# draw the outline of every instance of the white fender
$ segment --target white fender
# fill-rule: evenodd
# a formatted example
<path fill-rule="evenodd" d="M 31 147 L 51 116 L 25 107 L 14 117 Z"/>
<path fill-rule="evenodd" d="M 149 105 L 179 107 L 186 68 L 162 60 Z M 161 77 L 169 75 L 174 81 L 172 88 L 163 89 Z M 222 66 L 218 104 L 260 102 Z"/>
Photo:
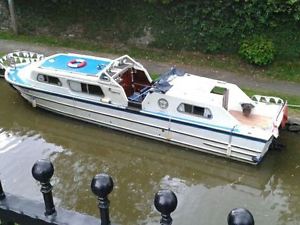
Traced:
<path fill-rule="evenodd" d="M 34 98 L 31 103 L 32 103 L 32 107 L 35 108 L 36 108 L 36 100 Z"/>

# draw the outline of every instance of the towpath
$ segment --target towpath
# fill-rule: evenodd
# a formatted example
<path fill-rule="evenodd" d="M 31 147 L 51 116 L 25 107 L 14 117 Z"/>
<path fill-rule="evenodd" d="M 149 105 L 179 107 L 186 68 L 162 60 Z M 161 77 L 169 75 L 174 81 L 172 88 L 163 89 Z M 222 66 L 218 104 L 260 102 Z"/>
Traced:
<path fill-rule="evenodd" d="M 300 84 L 290 82 L 274 80 L 263 78 L 254 77 L 249 75 L 241 75 L 230 72 L 211 69 L 194 66 L 176 64 L 176 67 L 184 70 L 190 73 L 225 81 L 234 83 L 241 87 L 251 88 L 260 91 L 275 91 L 283 94 L 292 95 L 300 97 Z M 26 43 L 14 41 L 2 40 L 0 38 L 0 52 L 6 53 L 11 52 L 15 50 L 24 50 L 36 52 L 48 55 L 61 52 L 74 52 L 78 53 L 110 58 L 115 58 L 118 56 L 114 55 L 105 53 L 98 53 L 86 51 L 82 51 L 68 48 L 56 47 L 50 47 L 45 45 Z M 150 61 L 137 59 L 139 61 L 147 68 L 150 73 L 157 73 L 159 74 L 164 72 L 174 65 L 169 63 L 161 62 Z"/>

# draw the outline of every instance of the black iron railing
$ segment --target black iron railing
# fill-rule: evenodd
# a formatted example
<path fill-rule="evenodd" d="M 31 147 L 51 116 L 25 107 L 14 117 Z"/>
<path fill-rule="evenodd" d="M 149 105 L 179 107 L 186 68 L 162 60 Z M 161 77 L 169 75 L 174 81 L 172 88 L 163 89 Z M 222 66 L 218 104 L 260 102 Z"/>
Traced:
<path fill-rule="evenodd" d="M 56 208 L 53 201 L 52 190 L 52 186 L 50 180 L 54 173 L 54 168 L 52 163 L 47 160 L 39 160 L 32 166 L 32 174 L 35 179 L 41 183 L 41 191 L 43 195 L 44 203 L 30 200 L 4 192 L 0 180 L 0 225 L 11 225 L 15 224 L 26 225 L 111 225 L 109 213 L 109 203 L 108 195 L 113 191 L 114 183 L 112 178 L 106 174 L 97 174 L 92 180 L 91 185 L 91 189 L 98 199 L 98 205 L 100 212 L 100 220 L 97 218 L 61 208 Z M 171 213 L 177 208 L 177 196 L 170 190 L 159 190 L 154 197 L 154 206 L 161 214 L 160 225 L 171 225 L 172 223 Z M 252 215 L 247 209 L 241 208 L 237 208 L 232 210 L 231 211 L 227 218 L 228 225 L 254 225 L 254 220 Z"/>

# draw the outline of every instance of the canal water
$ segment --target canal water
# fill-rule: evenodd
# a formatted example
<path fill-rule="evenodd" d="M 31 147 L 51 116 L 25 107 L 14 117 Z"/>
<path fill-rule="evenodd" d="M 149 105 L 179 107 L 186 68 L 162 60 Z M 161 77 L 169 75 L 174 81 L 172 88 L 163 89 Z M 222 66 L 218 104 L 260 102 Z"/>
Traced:
<path fill-rule="evenodd" d="M 90 183 L 93 176 L 98 173 L 103 172 L 110 174 L 113 178 L 115 183 L 115 188 L 110 196 L 112 222 L 122 224 L 159 224 L 159 215 L 155 210 L 153 204 L 153 196 L 160 188 L 168 188 L 174 191 L 178 198 L 179 204 L 173 215 L 174 224 L 197 225 L 217 225 L 226 224 L 226 218 L 229 211 L 236 207 L 246 207 L 252 212 L 255 218 L 256 224 L 289 225 L 300 224 L 300 134 L 284 132 L 280 141 L 288 147 L 281 151 L 270 151 L 259 166 L 252 166 L 209 155 L 119 132 L 67 118 L 39 109 L 33 108 L 2 80 L 0 82 L 0 178 L 6 191 L 29 198 L 42 201 L 42 197 L 39 191 L 39 187 L 31 175 L 31 167 L 37 159 L 50 158 L 55 167 L 55 174 L 52 180 L 56 205 L 91 215 L 98 216 L 96 197 L 90 192 Z"/>

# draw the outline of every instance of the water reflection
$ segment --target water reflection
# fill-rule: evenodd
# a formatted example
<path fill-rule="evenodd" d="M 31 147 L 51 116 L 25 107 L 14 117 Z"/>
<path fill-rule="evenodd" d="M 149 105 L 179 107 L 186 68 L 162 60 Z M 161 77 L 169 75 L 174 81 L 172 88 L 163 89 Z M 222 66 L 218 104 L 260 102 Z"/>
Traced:
<path fill-rule="evenodd" d="M 257 167 L 247 165 L 195 152 L 187 151 L 181 148 L 91 125 L 52 114 L 42 110 L 34 109 L 20 97 L 2 81 L 0 81 L 0 99 L 1 103 L 0 114 L 0 176 L 7 191 L 32 198 L 41 200 L 41 195 L 38 187 L 31 176 L 31 168 L 35 160 L 42 158 L 51 158 L 55 165 L 54 190 L 56 203 L 64 207 L 97 216 L 98 212 L 95 199 L 90 190 L 90 182 L 92 177 L 99 172 L 106 172 L 113 176 L 116 185 L 111 197 L 111 209 L 112 221 L 124 224 L 158 224 L 159 216 L 153 207 L 153 197 L 156 191 L 162 188 L 170 188 L 176 192 L 179 202 L 178 207 L 174 214 L 174 224 L 225 224 L 226 217 L 230 209 L 241 206 L 250 209 L 255 216 L 257 224 L 293 224 L 300 219 L 300 207 L 298 203 L 300 199 L 299 177 L 300 163 L 300 154 L 296 148 L 299 143 L 299 135 L 295 134 L 284 133 L 282 138 L 284 143 L 288 143 L 289 147 L 285 150 L 280 152 L 273 151 L 269 153 L 263 163 Z"/>

